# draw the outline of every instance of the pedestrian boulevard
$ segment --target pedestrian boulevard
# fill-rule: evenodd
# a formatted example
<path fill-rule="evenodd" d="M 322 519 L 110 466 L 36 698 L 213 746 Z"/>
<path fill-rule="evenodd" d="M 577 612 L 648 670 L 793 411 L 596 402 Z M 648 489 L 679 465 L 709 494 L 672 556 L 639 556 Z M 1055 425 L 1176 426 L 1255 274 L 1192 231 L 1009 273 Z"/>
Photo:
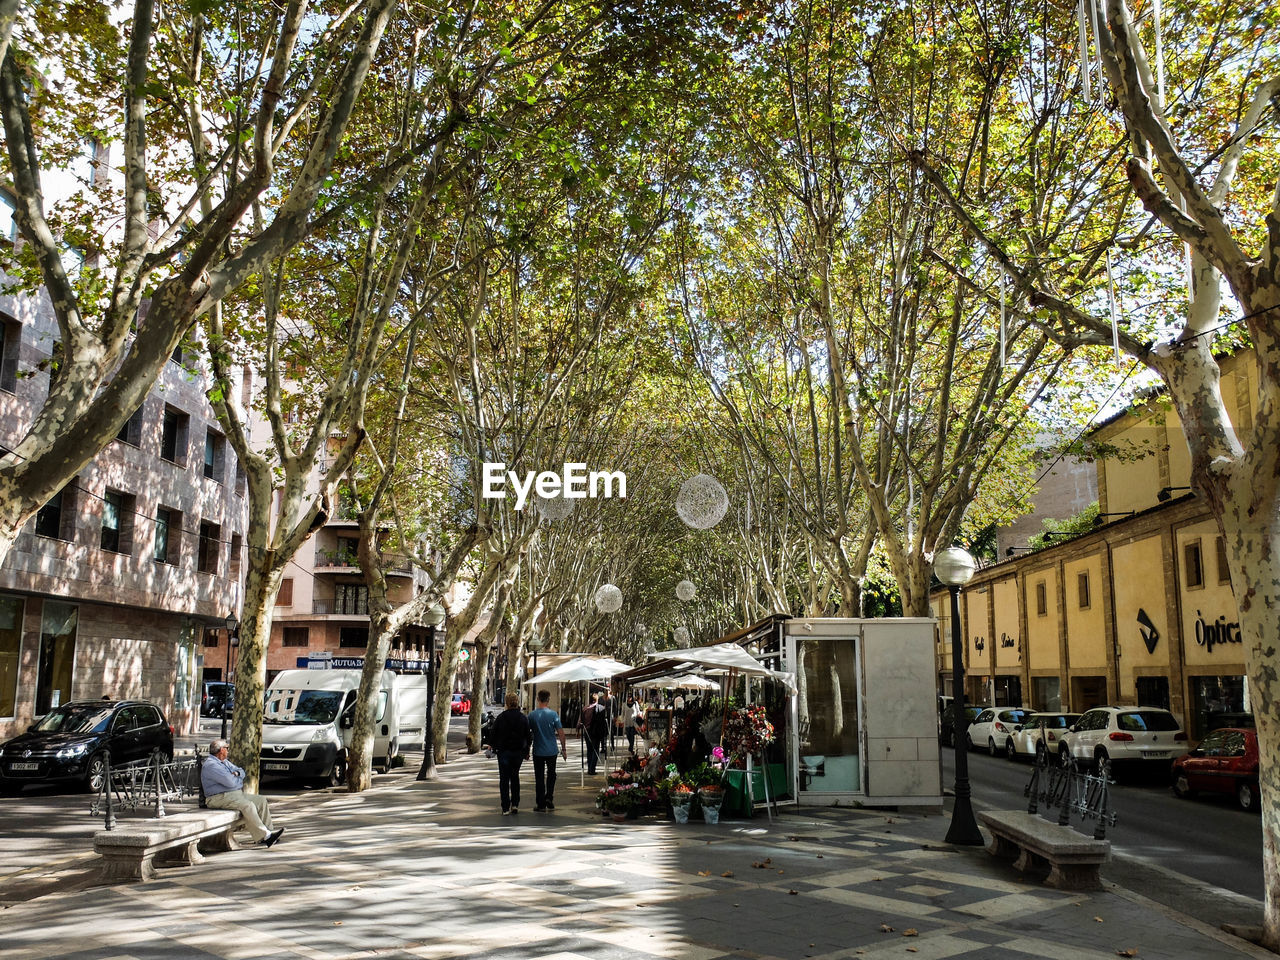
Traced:
<path fill-rule="evenodd" d="M 430 958 L 481 960 L 602 960 L 884 957 L 981 960 L 1101 960 L 1131 949 L 1140 958 L 1268 957 L 1274 955 L 1117 888 L 1094 894 L 1062 893 L 1023 878 L 980 848 L 953 848 L 942 842 L 948 818 L 842 808 L 808 808 L 714 825 L 646 819 L 617 824 L 596 815 L 591 802 L 604 777 L 581 779 L 576 767 L 561 772 L 554 813 L 532 813 L 532 769 L 524 767 L 524 806 L 518 816 L 500 816 L 495 760 L 464 755 L 440 767 L 438 781 L 417 783 L 410 770 L 380 778 L 367 793 L 322 792 L 282 805 L 276 819 L 287 831 L 279 845 L 214 855 L 195 867 L 162 869 L 158 879 L 144 884 L 66 890 L 12 906 L 0 914 L 0 959 L 131 960 Z"/>

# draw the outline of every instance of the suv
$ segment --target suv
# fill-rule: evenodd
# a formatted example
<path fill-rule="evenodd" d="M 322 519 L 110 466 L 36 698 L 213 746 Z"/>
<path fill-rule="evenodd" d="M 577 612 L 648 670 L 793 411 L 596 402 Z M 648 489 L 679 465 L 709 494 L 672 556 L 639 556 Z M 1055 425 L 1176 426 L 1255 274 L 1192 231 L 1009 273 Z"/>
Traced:
<path fill-rule="evenodd" d="M 205 681 L 203 687 L 200 712 L 202 716 L 215 717 L 229 717 L 233 714 L 235 687 L 231 683 L 216 681 Z"/>
<path fill-rule="evenodd" d="M 1096 771 L 1104 761 L 1110 761 L 1112 769 L 1123 766 L 1149 766 L 1166 770 L 1171 758 L 1185 749 L 1187 736 L 1180 723 L 1169 711 L 1155 707 L 1122 707 L 1106 706 L 1092 708 L 1084 713 L 1074 725 L 1059 734 L 1059 756 L 1077 763 L 1092 764 Z"/>
<path fill-rule="evenodd" d="M 51 709 L 24 733 L 0 746 L 0 792 L 15 793 L 28 783 L 77 781 L 86 789 L 96 792 L 102 787 L 108 762 L 117 765 L 148 759 L 159 753 L 166 763 L 173 755 L 173 730 L 158 707 L 145 701 L 127 700 L 87 700 L 70 702 Z"/>

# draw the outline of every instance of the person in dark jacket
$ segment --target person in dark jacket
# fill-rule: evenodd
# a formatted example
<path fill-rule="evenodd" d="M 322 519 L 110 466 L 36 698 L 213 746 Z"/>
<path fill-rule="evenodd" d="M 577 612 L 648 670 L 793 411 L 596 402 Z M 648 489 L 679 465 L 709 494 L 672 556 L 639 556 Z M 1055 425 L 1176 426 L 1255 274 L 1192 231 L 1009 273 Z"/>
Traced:
<path fill-rule="evenodd" d="M 582 712 L 579 724 L 587 747 L 588 775 L 596 775 L 598 760 L 605 752 L 605 743 L 608 733 L 608 711 L 606 706 L 601 703 L 601 693 L 593 694 L 592 701 Z"/>
<path fill-rule="evenodd" d="M 528 717 L 518 709 L 518 695 L 509 693 L 505 699 L 505 710 L 494 720 L 490 742 L 497 756 L 499 775 L 500 800 L 503 815 L 518 814 L 520 795 L 519 771 L 523 761 L 528 757 L 532 739 Z"/>

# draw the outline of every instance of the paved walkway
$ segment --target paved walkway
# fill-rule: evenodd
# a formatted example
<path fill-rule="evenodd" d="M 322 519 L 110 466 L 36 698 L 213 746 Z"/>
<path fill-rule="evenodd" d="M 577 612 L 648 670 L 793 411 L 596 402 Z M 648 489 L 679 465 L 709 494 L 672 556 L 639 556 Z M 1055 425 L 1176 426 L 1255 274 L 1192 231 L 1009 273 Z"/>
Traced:
<path fill-rule="evenodd" d="M 828 808 L 794 810 L 775 819 L 680 825 L 664 820 L 606 822 L 590 808 L 601 777 L 581 788 L 576 768 L 561 774 L 554 813 L 531 813 L 532 771 L 526 764 L 524 807 L 517 817 L 499 816 L 495 762 L 478 755 L 452 760 L 436 782 L 415 782 L 411 771 L 383 778 L 365 794 L 317 792 L 282 805 L 276 821 L 288 828 L 280 845 L 211 856 L 198 867 L 166 869 L 150 883 L 69 890 L 14 905 L 0 913 L 0 958 L 87 960 L 433 958 L 481 960 L 603 960 L 877 957 L 984 960 L 1103 960 L 1130 949 L 1143 958 L 1271 957 L 1275 956 L 1118 888 L 1095 894 L 1065 894 L 1026 880 L 979 849 L 944 845 L 947 818 Z"/>

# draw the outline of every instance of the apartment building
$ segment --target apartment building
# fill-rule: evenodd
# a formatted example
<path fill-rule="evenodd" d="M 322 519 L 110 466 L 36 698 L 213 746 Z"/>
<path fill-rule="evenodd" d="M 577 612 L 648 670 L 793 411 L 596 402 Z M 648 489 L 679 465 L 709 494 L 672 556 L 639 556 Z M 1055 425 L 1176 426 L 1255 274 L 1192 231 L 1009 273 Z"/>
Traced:
<path fill-rule="evenodd" d="M 1175 412 L 1157 396 L 1110 419 L 1092 435 L 1123 455 L 1101 458 L 1095 464 L 1100 516 L 1095 529 L 1030 553 L 1020 553 L 978 571 L 960 595 L 967 695 L 973 703 L 1024 704 L 1038 709 L 1079 711 L 1101 703 L 1152 705 L 1173 710 L 1194 736 L 1201 736 L 1220 715 L 1250 712 L 1244 658 L 1225 545 L 1210 514 L 1189 492 L 1190 454 Z M 1256 365 L 1251 351 L 1223 359 L 1222 392 L 1233 422 L 1241 433 L 1251 429 L 1251 398 L 1256 395 Z M 930 598 L 938 623 L 938 689 L 951 692 L 950 606 L 947 592 L 937 589 Z"/>
<path fill-rule="evenodd" d="M 14 736 L 51 707 L 75 698 L 140 697 L 157 702 L 178 731 L 194 731 L 198 719 L 200 670 L 215 628 L 225 644 L 224 617 L 238 609 L 246 516 L 244 488 L 235 459 L 206 400 L 199 357 L 177 351 L 152 392 L 108 446 L 28 523 L 0 571 L 0 740 Z M 48 389 L 47 365 L 59 333 L 46 296 L 0 294 L 0 444 L 9 449 L 16 444 Z"/>

